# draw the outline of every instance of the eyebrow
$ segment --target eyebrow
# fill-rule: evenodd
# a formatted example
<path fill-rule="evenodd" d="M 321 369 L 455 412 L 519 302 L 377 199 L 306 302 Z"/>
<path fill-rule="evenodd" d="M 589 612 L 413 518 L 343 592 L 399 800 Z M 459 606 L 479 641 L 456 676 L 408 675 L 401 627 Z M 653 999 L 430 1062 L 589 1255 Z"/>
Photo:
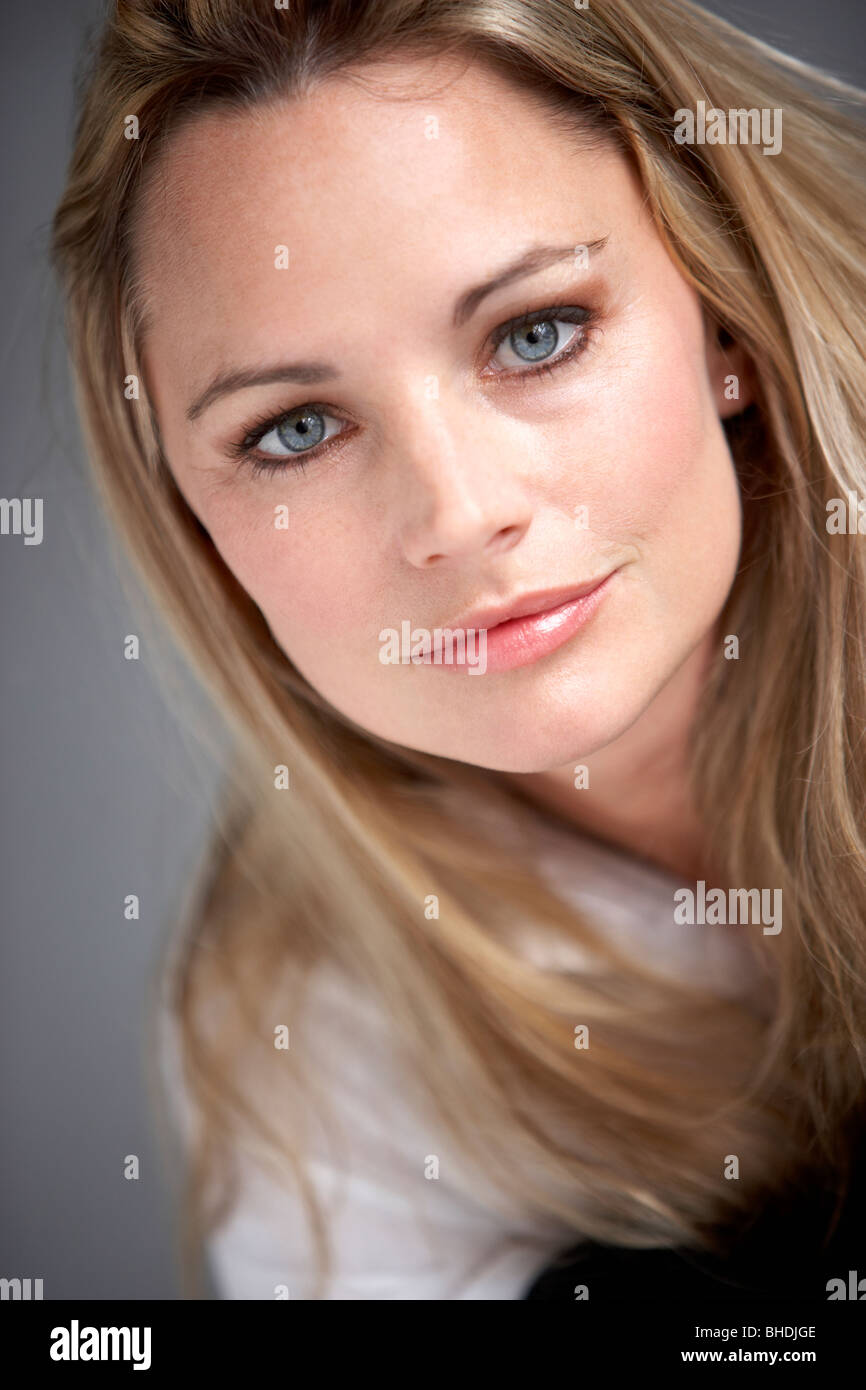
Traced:
<path fill-rule="evenodd" d="M 332 364 L 315 362 L 301 363 L 280 362 L 259 368 L 235 367 L 221 370 L 189 406 L 186 413 L 188 421 L 193 422 L 220 398 L 246 388 L 283 382 L 312 385 L 337 379 L 342 375 Z M 476 311 L 484 299 L 496 291 L 518 280 L 574 257 L 578 249 L 589 254 L 603 250 L 608 240 L 606 236 L 587 243 L 575 243 L 568 246 L 538 246 L 530 248 L 504 267 L 492 277 L 462 294 L 455 305 L 452 322 L 455 329 L 462 327 Z"/>

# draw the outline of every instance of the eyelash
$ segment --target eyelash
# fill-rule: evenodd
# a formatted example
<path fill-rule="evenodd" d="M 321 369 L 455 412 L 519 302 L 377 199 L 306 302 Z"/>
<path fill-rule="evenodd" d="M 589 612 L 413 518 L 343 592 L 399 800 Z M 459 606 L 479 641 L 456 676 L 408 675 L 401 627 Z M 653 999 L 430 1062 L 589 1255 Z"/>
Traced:
<path fill-rule="evenodd" d="M 572 323 L 582 330 L 565 349 L 552 358 L 526 370 L 504 369 L 496 375 L 499 379 L 534 378 L 560 370 L 584 352 L 596 327 L 597 316 L 594 310 L 574 305 L 552 305 L 539 310 L 528 310 L 495 329 L 490 339 L 494 353 L 511 333 L 525 325 L 535 322 L 548 322 L 555 319 Z M 248 466 L 253 477 L 298 471 L 305 472 L 308 460 L 321 456 L 342 439 L 342 432 L 307 451 L 298 453 L 295 457 L 269 458 L 254 454 L 255 447 L 269 432 L 289 416 L 306 407 L 317 412 L 327 412 L 336 416 L 336 411 L 322 402 L 309 402 L 251 420 L 240 439 L 228 446 L 229 457 Z"/>

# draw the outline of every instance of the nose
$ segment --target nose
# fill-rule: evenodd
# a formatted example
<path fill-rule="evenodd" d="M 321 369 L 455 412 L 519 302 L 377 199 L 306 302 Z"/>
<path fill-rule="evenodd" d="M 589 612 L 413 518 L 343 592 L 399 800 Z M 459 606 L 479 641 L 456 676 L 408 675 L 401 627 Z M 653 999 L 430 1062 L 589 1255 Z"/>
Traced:
<path fill-rule="evenodd" d="M 468 557 L 504 552 L 516 546 L 531 525 L 531 505 L 518 463 L 521 456 L 517 441 L 502 439 L 503 422 L 490 415 L 480 421 L 476 412 L 453 398 L 413 403 L 404 418 L 410 422 L 394 441 L 399 540 L 405 557 L 416 568 L 442 567 Z"/>

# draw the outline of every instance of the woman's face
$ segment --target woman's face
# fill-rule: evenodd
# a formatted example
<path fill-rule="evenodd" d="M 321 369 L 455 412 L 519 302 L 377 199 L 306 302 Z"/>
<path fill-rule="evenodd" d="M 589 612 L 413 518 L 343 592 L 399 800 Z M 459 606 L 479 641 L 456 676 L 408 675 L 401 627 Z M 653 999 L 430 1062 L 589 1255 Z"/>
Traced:
<path fill-rule="evenodd" d="M 397 744 L 494 769 L 538 773 L 600 750 L 633 724 L 689 658 L 716 649 L 716 622 L 735 576 L 742 530 L 738 485 L 719 416 L 743 408 L 724 379 L 738 370 L 739 354 L 722 356 L 706 333 L 700 301 L 666 254 L 627 159 L 554 124 L 544 106 L 479 63 L 421 59 L 365 68 L 362 82 L 331 78 L 306 97 L 251 114 L 207 114 L 176 133 L 141 211 L 140 264 L 152 320 L 142 359 L 168 462 L 184 496 L 296 668 L 353 723 Z M 435 629 L 471 628 L 465 665 L 392 660 L 406 631 L 444 649 Z M 495 634 L 496 615 L 473 620 L 470 609 L 507 609 L 526 597 L 521 609 L 559 610 Z M 567 604 L 570 591 L 610 574 L 592 604 Z M 510 275 L 503 271 L 540 246 L 559 250 Z M 241 443 L 267 421 L 263 436 L 242 458 Z"/>

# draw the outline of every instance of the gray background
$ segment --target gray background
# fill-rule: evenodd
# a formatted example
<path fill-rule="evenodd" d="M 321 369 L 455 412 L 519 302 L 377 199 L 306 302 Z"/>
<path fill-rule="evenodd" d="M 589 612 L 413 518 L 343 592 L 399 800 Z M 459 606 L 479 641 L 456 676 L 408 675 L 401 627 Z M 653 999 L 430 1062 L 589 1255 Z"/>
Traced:
<path fill-rule="evenodd" d="M 0 1277 L 43 1278 L 45 1298 L 173 1299 L 181 1296 L 172 1236 L 177 1204 L 174 1170 L 150 1110 L 145 1021 L 157 958 L 198 855 L 219 773 L 219 757 L 200 746 L 181 721 L 182 704 L 220 740 L 219 724 L 167 643 L 151 635 L 89 487 L 70 394 L 56 292 L 46 266 L 48 226 L 62 184 L 71 136 L 72 81 L 87 30 L 105 10 L 97 0 L 3 1 L 0 118 L 6 166 L 2 209 L 2 339 L 3 449 L 2 496 L 44 498 L 44 543 L 26 547 L 21 536 L 0 536 L 3 603 L 0 702 L 4 792 L 0 841 L 0 901 L 2 905 Z M 778 46 L 862 85 L 866 9 L 860 0 L 716 0 L 706 6 Z M 123 660 L 123 638 L 132 631 L 144 637 L 141 661 Z M 132 891 L 142 896 L 141 920 L 124 921 L 123 898 Z M 123 1179 L 126 1154 L 140 1157 L 140 1181 Z M 165 695 L 160 670 L 173 675 L 174 693 Z"/>

